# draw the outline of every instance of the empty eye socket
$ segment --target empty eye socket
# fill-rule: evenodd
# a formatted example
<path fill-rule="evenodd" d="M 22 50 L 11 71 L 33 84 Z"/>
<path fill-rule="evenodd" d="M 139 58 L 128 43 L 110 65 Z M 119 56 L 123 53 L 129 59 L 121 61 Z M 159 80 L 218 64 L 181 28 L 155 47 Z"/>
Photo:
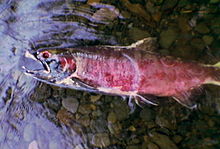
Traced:
<path fill-rule="evenodd" d="M 45 58 L 45 59 L 50 57 L 51 55 L 51 53 L 47 51 L 45 51 L 42 53 L 42 57 Z"/>

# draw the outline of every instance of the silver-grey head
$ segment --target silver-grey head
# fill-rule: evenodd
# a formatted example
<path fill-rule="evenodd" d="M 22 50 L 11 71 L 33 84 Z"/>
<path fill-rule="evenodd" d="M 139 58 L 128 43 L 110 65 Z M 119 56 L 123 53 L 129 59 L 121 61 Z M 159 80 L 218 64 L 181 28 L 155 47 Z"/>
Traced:
<path fill-rule="evenodd" d="M 75 72 L 77 67 L 73 57 L 70 54 L 68 55 L 65 54 L 65 50 L 63 53 L 55 51 L 43 50 L 41 50 L 36 52 L 30 53 L 32 52 L 26 51 L 26 52 L 22 58 L 20 64 L 24 73 L 27 75 L 32 77 L 40 81 L 57 86 L 66 88 L 70 88 L 80 90 L 87 90 L 92 92 L 96 92 L 98 91 L 94 88 L 84 83 L 79 79 L 73 77 L 73 73 Z"/>

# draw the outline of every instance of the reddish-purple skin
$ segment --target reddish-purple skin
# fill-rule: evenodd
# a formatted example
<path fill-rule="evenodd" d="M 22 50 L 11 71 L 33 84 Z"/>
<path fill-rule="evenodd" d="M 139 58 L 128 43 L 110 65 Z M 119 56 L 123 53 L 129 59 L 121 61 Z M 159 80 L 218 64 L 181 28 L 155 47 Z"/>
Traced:
<path fill-rule="evenodd" d="M 115 89 L 115 88 L 125 92 L 136 92 L 141 95 L 148 94 L 159 96 L 171 96 L 176 97 L 180 94 L 191 90 L 196 88 L 200 86 L 208 81 L 213 80 L 215 75 L 215 71 L 219 71 L 213 67 L 209 67 L 193 62 L 184 62 L 178 59 L 175 59 L 171 57 L 161 56 L 158 54 L 146 51 L 139 50 L 133 49 L 120 49 L 120 50 L 108 47 L 103 49 L 99 48 L 88 48 L 81 49 L 77 49 L 77 53 L 73 48 L 73 58 L 76 63 L 76 74 L 78 78 L 85 83 L 96 88 L 103 87 L 101 88 Z"/>

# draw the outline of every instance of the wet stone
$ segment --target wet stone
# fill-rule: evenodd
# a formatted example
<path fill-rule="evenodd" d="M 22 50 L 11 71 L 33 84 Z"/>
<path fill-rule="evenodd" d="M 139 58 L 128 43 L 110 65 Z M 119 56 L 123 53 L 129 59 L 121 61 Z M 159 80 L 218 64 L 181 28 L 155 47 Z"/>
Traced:
<path fill-rule="evenodd" d="M 130 131 L 135 132 L 137 129 L 136 130 L 135 126 L 131 125 L 128 129 Z"/>
<path fill-rule="evenodd" d="M 169 30 L 162 31 L 160 35 L 160 39 L 159 41 L 160 45 L 164 48 L 169 48 L 174 41 L 176 40 L 177 36 L 178 35 L 176 30 L 172 28 L 167 29 Z"/>
<path fill-rule="evenodd" d="M 188 19 L 184 17 L 179 17 L 178 20 L 178 25 L 182 32 L 187 32 L 191 30 L 191 28 L 188 22 L 190 20 L 186 20 Z"/>
<path fill-rule="evenodd" d="M 102 115 L 102 111 L 98 109 L 98 110 L 93 111 L 92 114 L 93 117 L 100 117 Z"/>
<path fill-rule="evenodd" d="M 129 108 L 126 102 L 116 99 L 118 100 L 115 100 L 113 101 L 111 106 L 112 106 L 114 113 L 118 113 L 116 115 L 116 119 L 120 121 L 125 119 L 128 118 L 129 114 Z"/>
<path fill-rule="evenodd" d="M 152 143 L 150 143 L 147 145 L 147 149 L 159 149 L 159 148 L 156 144 Z"/>
<path fill-rule="evenodd" d="M 161 19 L 162 13 L 160 12 L 156 12 L 158 13 L 154 13 L 152 16 L 154 20 L 154 21 L 159 22 Z"/>
<path fill-rule="evenodd" d="M 94 109 L 95 111 L 95 105 L 89 104 L 82 104 L 84 105 L 80 105 L 78 111 L 79 113 L 84 114 L 90 114 Z"/>
<path fill-rule="evenodd" d="M 108 123 L 115 123 L 117 120 L 116 114 L 113 112 L 111 112 L 108 114 L 107 121 L 108 119 Z"/>
<path fill-rule="evenodd" d="M 104 132 L 107 130 L 107 121 L 103 119 L 100 118 L 100 119 L 91 120 L 90 125 L 91 130 L 94 132 L 101 132 L 99 133 Z"/>
<path fill-rule="evenodd" d="M 150 143 L 144 142 L 143 141 L 141 148 L 142 149 L 148 149 L 148 144 Z"/>
<path fill-rule="evenodd" d="M 163 128 L 174 129 L 176 129 L 176 121 L 175 117 L 168 115 L 162 114 L 160 114 L 156 116 L 156 121 L 155 119 L 156 124 Z"/>
<path fill-rule="evenodd" d="M 120 15 L 118 9 L 114 8 L 114 6 L 110 5 L 108 6 L 113 8 L 102 8 L 98 10 L 93 14 L 92 18 L 96 20 L 96 21 L 103 22 L 108 22 L 112 21 L 118 17 Z"/>
<path fill-rule="evenodd" d="M 210 26 L 213 32 L 213 33 L 218 34 L 220 34 L 220 17 L 216 17 L 212 19 L 211 22 Z"/>
<path fill-rule="evenodd" d="M 89 115 L 84 115 L 80 117 L 78 121 L 84 126 L 86 127 L 90 125 L 90 119 Z"/>
<path fill-rule="evenodd" d="M 108 124 L 108 128 L 111 134 L 115 134 L 116 135 L 120 133 L 122 128 L 121 124 L 118 122 L 113 124 Z"/>
<path fill-rule="evenodd" d="M 156 5 L 161 5 L 162 4 L 164 0 L 150 0 Z"/>
<path fill-rule="evenodd" d="M 210 30 L 205 24 L 199 23 L 201 24 L 198 24 L 195 28 L 196 31 L 202 34 L 205 34 L 210 32 Z"/>
<path fill-rule="evenodd" d="M 62 96 L 64 92 L 64 89 L 62 88 L 60 88 L 56 86 L 51 86 L 52 90 L 52 92 L 53 94 L 52 93 L 53 97 L 55 97 L 56 98 Z"/>
<path fill-rule="evenodd" d="M 69 112 L 65 109 L 60 109 L 62 110 L 59 110 L 56 116 L 58 120 L 65 124 L 66 125 L 70 125 L 72 120 L 73 118 L 74 120 L 74 116 Z"/>
<path fill-rule="evenodd" d="M 211 5 L 212 4 L 215 4 L 220 3 L 220 0 L 210 0 Z"/>
<path fill-rule="evenodd" d="M 150 136 L 152 140 L 152 142 L 156 143 L 160 148 L 161 149 L 178 149 L 178 147 L 173 143 L 175 142 L 172 142 L 168 136 L 154 132 L 155 133 L 151 133 Z"/>
<path fill-rule="evenodd" d="M 146 107 L 140 112 L 140 118 L 144 121 L 150 121 L 155 119 L 155 112 L 152 110 Z"/>
<path fill-rule="evenodd" d="M 128 143 L 133 144 L 139 144 L 140 142 L 140 140 L 136 137 L 137 138 L 132 138 L 130 142 Z"/>
<path fill-rule="evenodd" d="M 156 7 L 156 5 L 154 1 L 154 0 L 151 1 L 147 1 L 145 7 L 147 10 L 147 11 L 151 13 L 151 15 L 156 15 L 154 14 L 160 10 L 156 9 L 159 7 Z"/>
<path fill-rule="evenodd" d="M 108 134 L 106 133 L 96 133 L 98 134 L 94 134 L 92 137 L 91 144 L 96 147 L 106 147 L 110 145 L 110 139 Z"/>
<path fill-rule="evenodd" d="M 58 111 L 60 109 L 61 105 L 61 100 L 58 98 L 48 98 L 46 101 L 46 106 L 51 109 L 55 111 Z"/>
<path fill-rule="evenodd" d="M 162 6 L 163 11 L 164 10 L 171 9 L 177 4 L 178 0 L 165 0 Z"/>
<path fill-rule="evenodd" d="M 173 139 L 176 144 L 180 143 L 183 139 L 182 136 L 178 135 L 175 135 L 173 138 Z"/>
<path fill-rule="evenodd" d="M 77 90 L 70 89 L 66 89 L 66 95 L 71 97 L 80 98 L 82 97 L 82 92 L 81 92 Z"/>
<path fill-rule="evenodd" d="M 130 35 L 131 39 L 136 40 L 134 41 L 140 40 L 147 37 L 150 37 L 149 31 L 148 33 L 146 30 L 142 30 L 138 28 L 134 27 L 130 29 L 129 32 L 129 37 Z"/>
<path fill-rule="evenodd" d="M 94 103 L 97 102 L 99 99 L 100 101 L 101 95 L 97 95 L 93 96 L 90 96 L 91 103 L 92 102 Z"/>
<path fill-rule="evenodd" d="M 63 107 L 72 113 L 75 113 L 77 111 L 79 104 L 79 102 L 76 98 L 72 97 L 66 97 L 68 98 L 64 98 L 62 101 L 62 103 Z"/>
<path fill-rule="evenodd" d="M 140 146 L 136 145 L 131 145 L 126 148 L 127 149 L 140 149 Z"/>
<path fill-rule="evenodd" d="M 149 13 L 148 14 L 148 10 L 147 12 L 144 7 L 141 6 L 143 5 L 137 4 L 133 4 L 126 0 L 122 0 L 124 1 L 123 5 L 125 5 L 125 6 L 128 10 L 134 14 L 135 14 L 139 17 L 142 17 L 144 20 L 151 21 L 151 17 Z M 151 24 L 153 23 L 152 21 Z"/>
<path fill-rule="evenodd" d="M 195 38 L 191 40 L 191 45 L 196 48 L 201 50 L 205 48 L 205 45 L 202 39 L 198 38 Z"/>
<path fill-rule="evenodd" d="M 99 0 L 88 0 L 87 3 L 87 4 L 91 4 L 98 3 L 101 1 Z"/>
<path fill-rule="evenodd" d="M 202 38 L 206 45 L 209 45 L 213 42 L 214 38 L 212 36 L 206 35 L 202 37 Z"/>
<path fill-rule="evenodd" d="M 24 129 L 24 135 L 23 133 L 24 140 L 28 142 L 33 140 L 35 136 L 35 128 L 33 124 L 31 124 L 27 125 Z"/>
<path fill-rule="evenodd" d="M 36 89 L 34 93 L 31 97 L 32 100 L 39 102 L 44 102 L 46 98 L 47 99 L 51 94 L 51 88 L 47 85 L 44 84 L 42 85 L 37 88 Z"/>
<path fill-rule="evenodd" d="M 197 55 L 195 48 L 194 48 L 188 44 L 189 45 L 179 46 L 174 50 L 172 51 L 172 55 L 176 56 L 177 57 L 185 58 L 190 59 L 195 59 Z"/>

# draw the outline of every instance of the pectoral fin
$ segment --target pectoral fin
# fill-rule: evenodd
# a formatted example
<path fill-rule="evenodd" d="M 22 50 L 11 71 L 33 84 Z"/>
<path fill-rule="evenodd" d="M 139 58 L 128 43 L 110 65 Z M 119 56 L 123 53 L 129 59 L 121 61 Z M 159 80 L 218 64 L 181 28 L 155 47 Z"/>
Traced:
<path fill-rule="evenodd" d="M 137 94 L 134 98 L 135 98 L 135 100 L 136 104 L 140 106 L 141 107 L 143 107 L 144 104 L 149 104 L 157 106 L 158 104 L 159 103 L 155 103 L 155 99 L 156 97 L 152 95 L 142 95 L 144 96 L 140 95 Z"/>

